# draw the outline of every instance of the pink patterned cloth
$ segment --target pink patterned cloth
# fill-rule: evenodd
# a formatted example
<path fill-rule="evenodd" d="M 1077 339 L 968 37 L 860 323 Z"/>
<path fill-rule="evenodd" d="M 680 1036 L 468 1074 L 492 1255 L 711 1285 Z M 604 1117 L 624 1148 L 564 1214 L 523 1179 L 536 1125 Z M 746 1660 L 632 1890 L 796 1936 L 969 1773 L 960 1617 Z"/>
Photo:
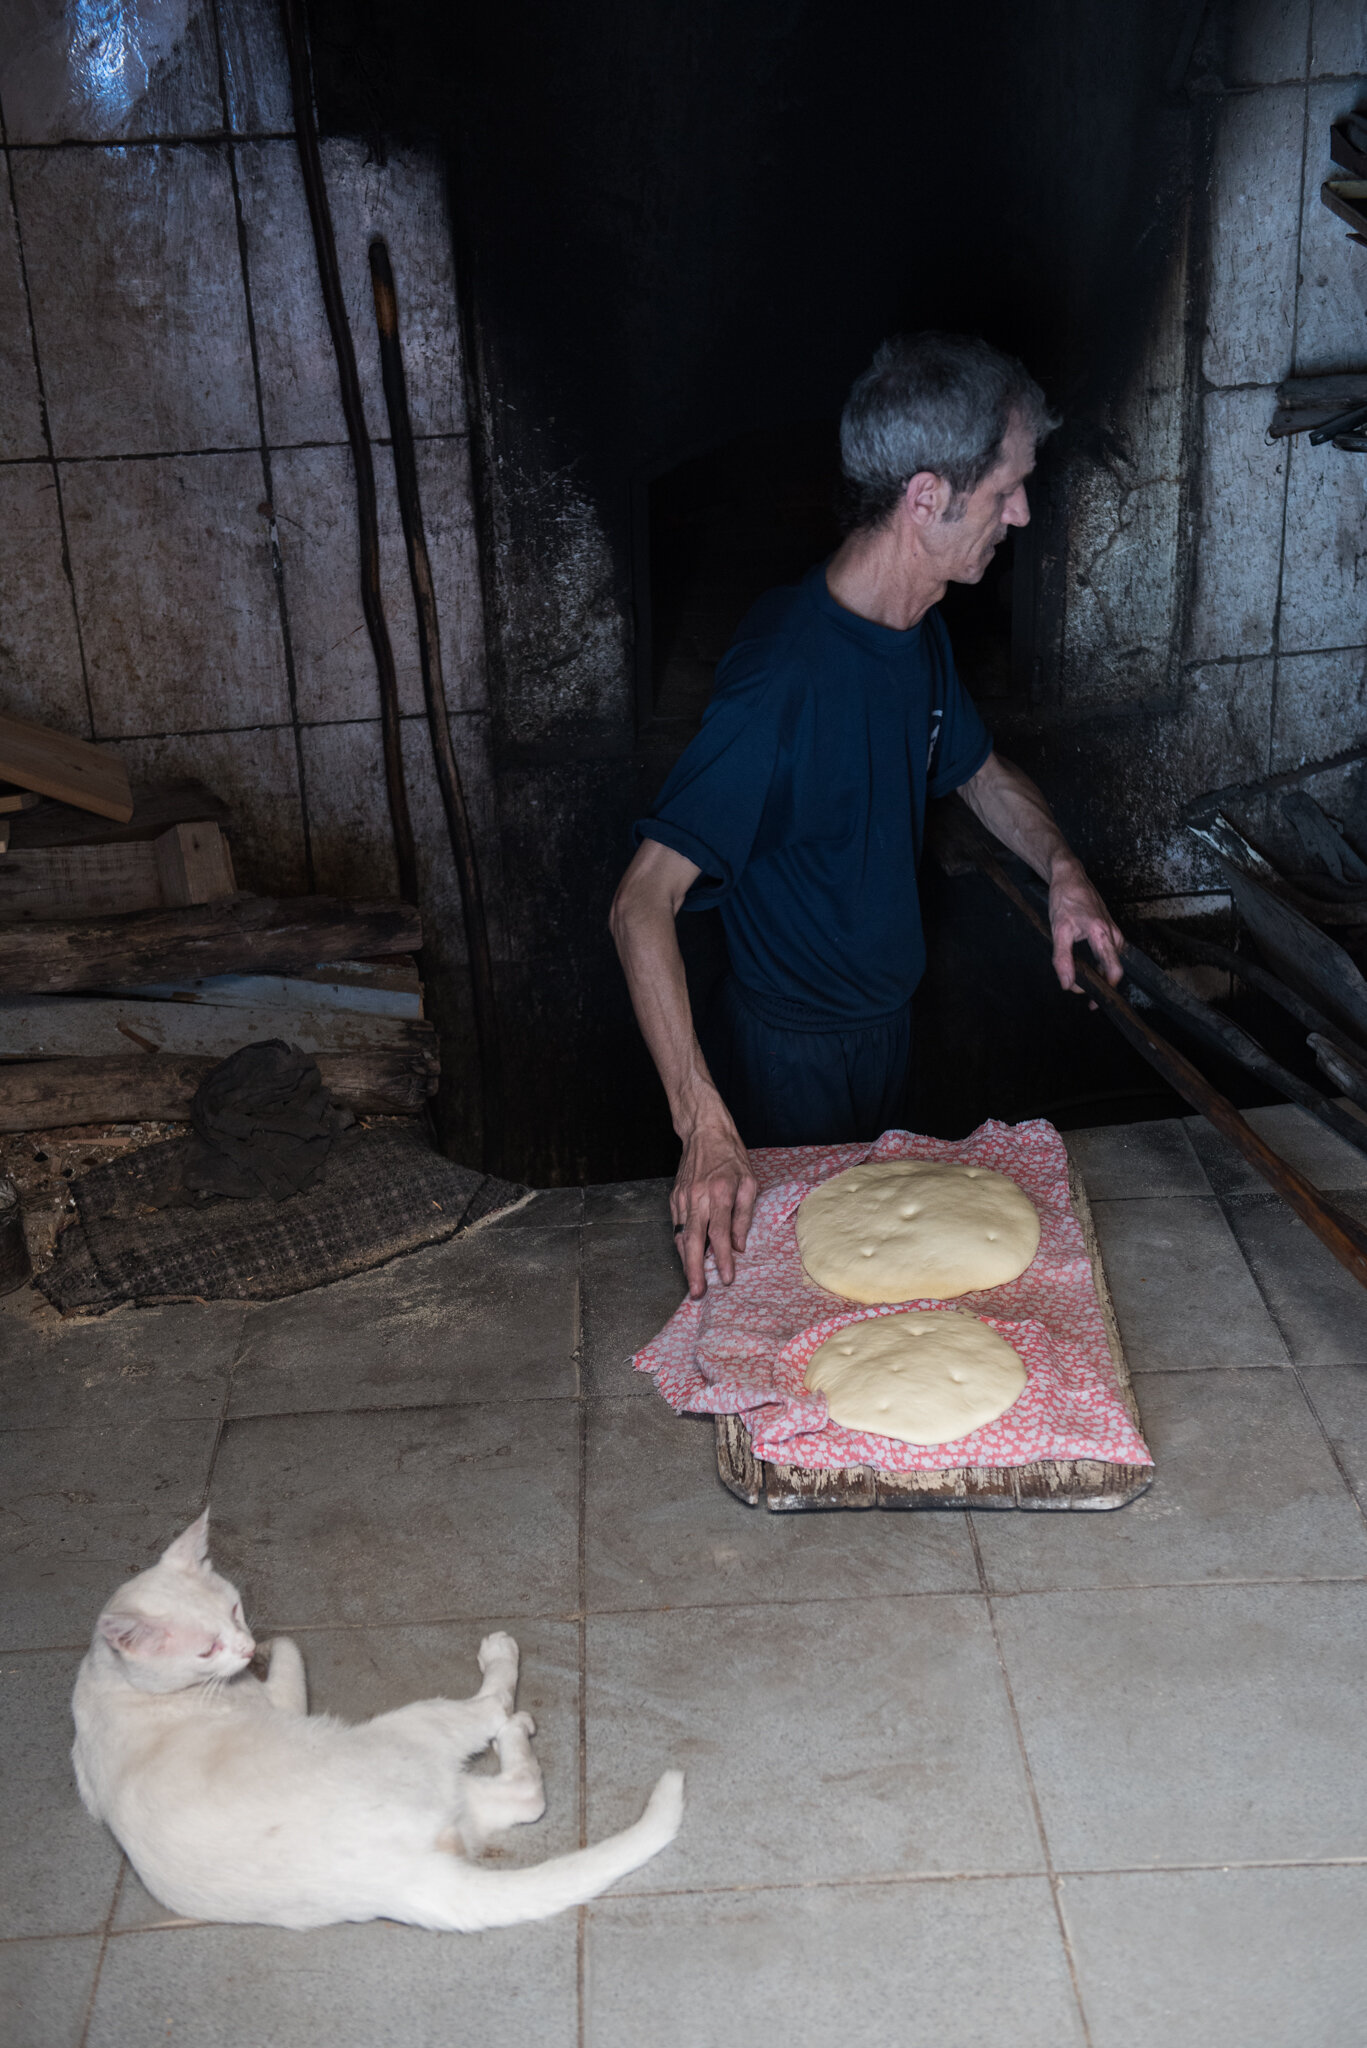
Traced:
<path fill-rule="evenodd" d="M 761 1188 L 753 1225 L 732 1288 L 721 1287 L 709 1252 L 707 1293 L 701 1303 L 685 1300 L 664 1328 L 634 1359 L 676 1411 L 739 1413 L 749 1424 L 756 1455 L 814 1470 L 869 1465 L 890 1471 L 1016 1466 L 1046 1459 L 1085 1459 L 1145 1466 L 1153 1462 L 1121 1399 L 1081 1228 L 1070 1207 L 1067 1151 L 1054 1127 L 1039 1119 L 1012 1127 L 990 1120 L 962 1142 L 945 1141 L 889 1130 L 875 1144 L 760 1150 L 751 1155 Z M 1019 1184 L 1040 1214 L 1040 1249 L 1023 1275 L 1003 1286 L 943 1301 L 931 1299 L 863 1308 L 819 1288 L 804 1274 L 793 1221 L 804 1195 L 816 1184 L 866 1160 L 906 1158 L 981 1166 L 1005 1173 Z M 830 1420 L 824 1394 L 806 1391 L 803 1377 L 814 1350 L 838 1330 L 872 1316 L 950 1306 L 978 1315 L 1015 1348 L 1027 1368 L 1027 1387 L 1003 1417 L 951 1443 L 926 1447 L 841 1427 Z"/>

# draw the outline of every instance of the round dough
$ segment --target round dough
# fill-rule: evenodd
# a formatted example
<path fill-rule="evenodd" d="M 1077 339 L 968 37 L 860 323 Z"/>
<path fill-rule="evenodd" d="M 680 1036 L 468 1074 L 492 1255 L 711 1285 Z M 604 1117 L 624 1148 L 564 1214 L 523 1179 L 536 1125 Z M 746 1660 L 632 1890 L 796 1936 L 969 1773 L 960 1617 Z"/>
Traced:
<path fill-rule="evenodd" d="M 803 1199 L 796 1216 L 797 1241 L 805 1271 L 820 1287 L 864 1304 L 885 1304 L 920 1298 L 947 1298 L 1004 1284 L 1020 1275 L 1033 1259 L 1039 1243 L 1039 1218 L 1017 1183 L 992 1169 L 901 1159 L 858 1165 L 817 1186 Z"/>
<path fill-rule="evenodd" d="M 983 1322 L 958 1311 L 944 1309 L 873 1318 L 839 1331 L 817 1349 L 804 1376 L 807 1389 L 825 1392 L 831 1419 L 845 1427 L 919 1444 L 952 1442 L 998 1418 L 1018 1399 L 1028 1381 L 1024 1365 L 1015 1350 Z"/>

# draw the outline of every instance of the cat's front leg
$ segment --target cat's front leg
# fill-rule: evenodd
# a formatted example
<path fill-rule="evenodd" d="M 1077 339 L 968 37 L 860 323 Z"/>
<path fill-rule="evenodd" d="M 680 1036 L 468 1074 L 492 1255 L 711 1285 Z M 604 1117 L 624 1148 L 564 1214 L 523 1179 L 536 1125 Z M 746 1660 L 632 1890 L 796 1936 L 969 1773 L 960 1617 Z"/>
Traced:
<path fill-rule="evenodd" d="M 301 1653 L 293 1639 L 277 1638 L 269 1646 L 269 1669 L 263 1685 L 272 1705 L 285 1713 L 302 1716 L 307 1714 L 307 1691 L 305 1671 Z"/>
<path fill-rule="evenodd" d="M 478 1658 L 483 1680 L 478 1697 L 493 1696 L 499 1701 L 506 1715 L 511 1715 L 514 1708 L 519 1665 L 519 1654 L 516 1642 L 504 1632 L 494 1632 L 484 1638 L 479 1649 Z"/>

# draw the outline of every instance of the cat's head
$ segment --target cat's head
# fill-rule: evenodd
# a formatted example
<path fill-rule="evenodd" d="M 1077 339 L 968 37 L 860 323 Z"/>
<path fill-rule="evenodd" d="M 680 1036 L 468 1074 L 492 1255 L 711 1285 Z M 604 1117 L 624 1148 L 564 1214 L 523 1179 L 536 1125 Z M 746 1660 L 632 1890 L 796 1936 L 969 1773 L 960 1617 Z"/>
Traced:
<path fill-rule="evenodd" d="M 207 1558 L 208 1510 L 170 1544 L 157 1563 L 121 1587 L 99 1617 L 95 1636 L 115 1653 L 130 1684 L 146 1692 L 170 1692 L 237 1675 L 249 1662 L 256 1646 L 244 1622 L 238 1590 L 214 1571 Z"/>

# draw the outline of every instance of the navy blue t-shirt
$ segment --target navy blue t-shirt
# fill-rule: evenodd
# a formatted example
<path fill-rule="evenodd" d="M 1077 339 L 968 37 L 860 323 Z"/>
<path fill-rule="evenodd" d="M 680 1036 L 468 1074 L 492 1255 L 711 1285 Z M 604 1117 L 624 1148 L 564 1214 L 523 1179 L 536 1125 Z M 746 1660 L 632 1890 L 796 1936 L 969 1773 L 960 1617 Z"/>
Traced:
<path fill-rule="evenodd" d="M 906 632 L 885 627 L 842 608 L 828 592 L 822 563 L 798 585 L 769 592 L 748 614 L 722 661 L 702 727 L 668 777 L 651 816 L 637 821 L 634 835 L 670 846 L 701 868 L 684 908 L 720 908 L 734 974 L 743 989 L 831 1024 L 868 1022 L 905 1006 L 923 974 L 925 954 L 916 879 L 927 796 L 943 796 L 973 777 L 991 752 L 991 737 L 957 676 L 944 625 L 936 608 Z"/>

